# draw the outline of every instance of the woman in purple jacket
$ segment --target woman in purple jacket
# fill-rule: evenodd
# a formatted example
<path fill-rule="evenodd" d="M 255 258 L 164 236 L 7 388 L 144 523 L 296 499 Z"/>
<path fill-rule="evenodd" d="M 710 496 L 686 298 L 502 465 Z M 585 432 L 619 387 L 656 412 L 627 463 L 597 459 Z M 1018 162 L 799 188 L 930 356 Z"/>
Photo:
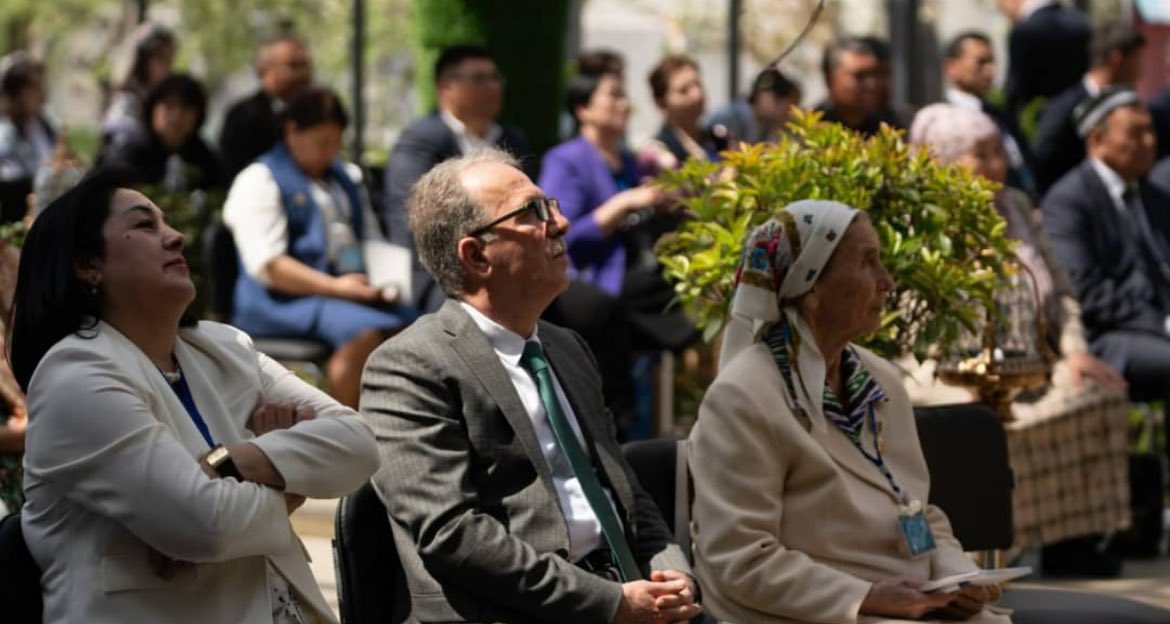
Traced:
<path fill-rule="evenodd" d="M 653 241 L 661 234 L 674 228 L 678 222 L 674 199 L 660 187 L 645 180 L 634 155 L 622 146 L 631 107 L 619 75 L 607 72 L 578 74 L 566 87 L 566 106 L 576 125 L 575 137 L 551 150 L 543 160 L 539 185 L 549 196 L 557 198 L 571 226 L 566 238 L 575 278 L 572 286 L 551 309 L 552 320 L 581 332 L 596 354 L 603 371 L 623 362 L 617 369 L 628 377 L 630 350 L 679 350 L 698 337 L 694 327 L 677 308 L 666 311 L 674 292 L 664 279 L 653 251 Z M 621 379 L 606 380 L 607 391 Z"/>

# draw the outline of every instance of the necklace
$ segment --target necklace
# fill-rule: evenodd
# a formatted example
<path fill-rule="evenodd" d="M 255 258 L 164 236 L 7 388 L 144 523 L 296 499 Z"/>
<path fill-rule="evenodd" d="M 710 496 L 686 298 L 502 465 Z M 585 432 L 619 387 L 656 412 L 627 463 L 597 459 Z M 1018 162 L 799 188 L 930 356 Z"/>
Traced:
<path fill-rule="evenodd" d="M 164 371 L 160 368 L 159 370 L 163 377 L 170 385 L 174 385 L 180 382 L 183 378 L 183 374 L 181 369 L 178 364 L 177 360 L 173 360 L 175 371 Z"/>

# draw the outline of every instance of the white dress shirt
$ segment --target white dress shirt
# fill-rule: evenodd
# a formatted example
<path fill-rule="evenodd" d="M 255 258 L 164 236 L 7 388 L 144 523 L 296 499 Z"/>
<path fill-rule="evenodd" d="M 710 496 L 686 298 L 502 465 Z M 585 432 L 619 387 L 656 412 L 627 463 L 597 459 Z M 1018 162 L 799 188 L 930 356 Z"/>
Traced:
<path fill-rule="evenodd" d="M 541 401 L 536 381 L 519 363 L 527 340 L 495 322 L 467 303 L 460 302 L 478 327 L 484 332 L 511 380 L 532 423 L 543 454 L 551 470 L 555 490 L 567 525 L 570 544 L 570 560 L 575 562 L 605 544 L 600 525 L 568 461 L 561 452 Z M 554 370 L 550 368 L 557 398 L 563 411 L 583 448 L 587 448 L 575 414 Z M 606 494 L 613 506 L 613 494 L 606 488 Z M 530 340 L 540 342 L 535 330 Z M 615 507 L 615 515 L 620 519 Z"/>
<path fill-rule="evenodd" d="M 462 155 L 466 156 L 483 149 L 493 147 L 502 136 L 502 128 L 496 123 L 491 124 L 483 137 L 478 136 L 468 130 L 465 124 L 451 114 L 444 110 L 440 110 L 439 117 L 455 135 Z"/>
<path fill-rule="evenodd" d="M 282 203 L 279 187 L 269 168 L 262 163 L 254 162 L 239 173 L 233 182 L 223 209 L 223 220 L 231 230 L 246 273 L 263 284 L 269 285 L 267 265 L 280 256 L 288 254 L 289 249 L 287 213 Z M 349 224 L 352 208 L 344 189 L 335 181 L 324 182 L 316 179 L 310 183 L 312 196 L 326 224 L 339 220 Z M 362 203 L 364 240 L 383 240 L 379 224 L 361 185 L 361 169 L 347 162 L 346 170 L 354 184 L 358 186 Z"/>
<path fill-rule="evenodd" d="M 983 102 L 979 97 L 973 94 L 962 91 L 952 86 L 946 89 L 945 98 L 948 103 L 965 109 L 983 112 Z"/>

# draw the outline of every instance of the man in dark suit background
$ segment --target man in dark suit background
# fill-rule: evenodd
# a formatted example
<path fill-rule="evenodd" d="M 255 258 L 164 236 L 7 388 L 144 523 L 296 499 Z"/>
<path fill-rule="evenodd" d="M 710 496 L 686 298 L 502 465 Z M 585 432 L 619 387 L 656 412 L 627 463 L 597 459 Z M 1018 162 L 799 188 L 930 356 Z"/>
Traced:
<path fill-rule="evenodd" d="M 389 514 L 410 594 L 409 621 L 606 622 L 685 621 L 700 614 L 686 560 L 652 500 L 641 488 L 623 458 L 603 403 L 600 375 L 583 340 L 575 333 L 538 320 L 542 312 L 569 284 L 565 240 L 568 222 L 507 154 L 491 149 L 437 165 L 418 182 L 409 203 L 409 218 L 422 261 L 452 299 L 373 352 L 364 372 L 361 410 L 379 442 L 382 467 L 372 481 Z"/>
<path fill-rule="evenodd" d="M 882 89 L 883 73 L 882 60 L 872 40 L 860 37 L 847 37 L 836 41 L 827 47 L 823 55 L 821 68 L 827 91 L 827 99 L 816 106 L 815 110 L 822 111 L 824 121 L 839 123 L 866 136 L 875 135 L 883 122 L 897 128 L 905 128 L 904 122 L 898 119 L 888 107 L 887 96 Z"/>
<path fill-rule="evenodd" d="M 1025 192 L 1035 201 L 1036 193 L 1034 178 L 1030 166 L 1030 155 L 1025 148 L 1025 142 L 1014 120 L 987 100 L 992 89 L 996 68 L 995 56 L 990 37 L 985 33 L 971 30 L 959 33 L 944 48 L 943 72 L 947 82 L 945 100 L 952 105 L 982 112 L 994 120 L 999 128 L 1000 139 L 1009 167 L 1006 184 Z"/>
<path fill-rule="evenodd" d="M 999 8 L 1014 23 L 1009 35 L 1008 50 L 1009 67 L 1005 88 L 1007 112 L 1014 119 L 1018 120 L 1022 111 L 1036 98 L 1051 98 L 1075 84 L 1086 71 L 1091 28 L 1089 18 L 1079 10 L 1063 6 L 1055 0 L 998 0 Z"/>
<path fill-rule="evenodd" d="M 502 126 L 495 121 L 503 102 L 504 79 L 486 48 L 474 45 L 457 45 L 444 49 L 436 61 L 434 71 L 438 109 L 417 120 L 403 130 L 392 150 L 384 173 L 385 191 L 383 218 L 390 242 L 413 248 L 413 240 L 408 223 L 406 203 L 415 182 L 435 165 L 449 158 L 467 154 L 485 147 L 503 148 L 518 157 L 530 175 L 534 173 L 535 162 L 531 160 L 526 139 L 518 128 Z M 411 303 L 423 312 L 438 310 L 446 296 L 422 266 L 415 251 Z"/>
<path fill-rule="evenodd" d="M 1085 158 L 1085 145 L 1083 137 L 1078 134 L 1073 113 L 1075 108 L 1090 96 L 1095 96 L 1104 88 L 1116 85 L 1132 86 L 1140 72 L 1140 51 L 1145 43 L 1144 37 L 1130 26 L 1119 23 L 1103 23 L 1094 28 L 1090 50 L 1090 67 L 1081 80 L 1050 101 L 1041 112 L 1032 142 L 1035 176 L 1039 192 L 1043 194 L 1060 178 Z"/>
<path fill-rule="evenodd" d="M 226 180 L 230 183 L 238 173 L 257 157 L 266 152 L 282 139 L 282 130 L 279 120 L 279 115 L 294 92 L 310 84 L 313 79 L 313 68 L 307 45 L 298 37 L 291 34 L 281 34 L 264 42 L 256 53 L 255 66 L 260 86 L 256 93 L 234 104 L 228 111 L 221 131 L 219 147 Z"/>
<path fill-rule="evenodd" d="M 1134 396 L 1143 400 L 1170 399 L 1170 211 L 1170 196 L 1147 182 L 1146 176 L 1154 161 L 1155 143 L 1150 115 L 1131 88 L 1114 88 L 1105 90 L 1078 110 L 1078 126 L 1086 136 L 1088 158 L 1059 181 L 1042 201 L 1044 228 L 1080 302 L 1082 320 L 1092 352 L 1124 375 Z"/>

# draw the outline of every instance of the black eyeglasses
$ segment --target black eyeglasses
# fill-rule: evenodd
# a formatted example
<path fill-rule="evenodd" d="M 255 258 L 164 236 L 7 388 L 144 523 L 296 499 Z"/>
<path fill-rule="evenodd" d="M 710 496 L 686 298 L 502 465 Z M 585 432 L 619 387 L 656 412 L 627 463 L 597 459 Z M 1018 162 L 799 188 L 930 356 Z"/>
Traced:
<path fill-rule="evenodd" d="M 560 213 L 559 201 L 551 197 L 537 197 L 527 202 L 520 207 L 503 215 L 492 221 L 471 231 L 468 235 L 472 237 L 477 237 L 508 220 L 529 211 L 533 213 L 538 221 L 542 223 L 548 223 L 553 221 L 556 214 Z"/>

